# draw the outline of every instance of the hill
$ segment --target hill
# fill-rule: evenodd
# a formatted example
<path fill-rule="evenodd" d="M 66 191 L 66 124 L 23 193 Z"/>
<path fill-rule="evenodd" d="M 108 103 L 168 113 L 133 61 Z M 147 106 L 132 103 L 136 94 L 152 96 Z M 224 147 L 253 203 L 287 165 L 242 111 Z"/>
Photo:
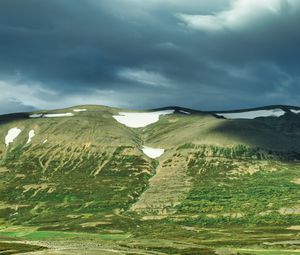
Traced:
<path fill-rule="evenodd" d="M 235 254 L 251 247 L 279 247 L 283 245 L 294 252 L 297 245 L 300 215 L 300 163 L 300 108 L 291 106 L 274 106 L 232 111 L 199 111 L 175 106 L 144 111 L 133 111 L 102 106 L 86 105 L 57 110 L 4 115 L 0 116 L 0 205 L 1 235 L 13 243 L 12 237 L 22 237 L 28 240 L 38 240 L 40 246 L 47 245 L 40 242 L 45 238 L 59 240 L 95 239 L 94 243 L 104 242 L 104 246 L 119 250 L 158 254 L 217 254 L 218 250 L 224 250 L 224 254 Z M 226 253 L 230 247 L 236 249 L 231 253 Z M 151 240 L 161 240 L 155 246 Z"/>

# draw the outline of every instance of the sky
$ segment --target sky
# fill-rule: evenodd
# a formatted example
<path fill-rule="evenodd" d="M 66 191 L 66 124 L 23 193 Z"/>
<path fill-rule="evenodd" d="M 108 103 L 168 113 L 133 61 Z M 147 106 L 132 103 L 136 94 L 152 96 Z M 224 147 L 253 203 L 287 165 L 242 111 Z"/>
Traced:
<path fill-rule="evenodd" d="M 135 109 L 143 109 L 174 105 L 204 110 L 221 110 L 253 107 L 274 104 L 300 105 L 300 0 L 119 0 L 0 0 L 0 113 L 27 111 L 38 109 L 52 109 L 84 104 L 96 104 Z"/>

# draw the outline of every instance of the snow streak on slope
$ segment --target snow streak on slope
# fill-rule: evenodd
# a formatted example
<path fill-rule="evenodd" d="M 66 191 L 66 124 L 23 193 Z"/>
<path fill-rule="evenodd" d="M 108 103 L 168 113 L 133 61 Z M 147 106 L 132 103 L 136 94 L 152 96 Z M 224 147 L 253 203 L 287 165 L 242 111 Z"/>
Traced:
<path fill-rule="evenodd" d="M 180 110 L 179 111 L 180 113 L 187 114 L 188 115 L 192 113 L 186 111 Z"/>
<path fill-rule="evenodd" d="M 300 110 L 291 109 L 292 112 L 296 114 L 299 114 L 300 112 Z"/>
<path fill-rule="evenodd" d="M 42 116 L 46 118 L 59 117 L 71 117 L 75 115 L 72 113 L 58 113 L 56 114 L 46 114 Z"/>
<path fill-rule="evenodd" d="M 74 116 L 74 114 L 69 112 L 67 113 L 58 113 L 54 114 L 56 113 L 52 114 L 33 114 L 28 117 L 32 118 L 48 118 L 63 117 L 70 117 Z"/>
<path fill-rule="evenodd" d="M 28 116 L 31 118 L 39 118 L 43 117 L 43 114 L 33 114 Z"/>
<path fill-rule="evenodd" d="M 125 112 L 120 112 L 119 115 L 115 115 L 112 117 L 120 123 L 132 128 L 137 128 L 144 127 L 153 123 L 157 122 L 159 119 L 160 115 L 165 115 L 174 113 L 174 110 L 164 110 L 166 111 L 146 112 L 137 113 Z"/>
<path fill-rule="evenodd" d="M 164 152 L 164 149 L 154 148 L 149 147 L 145 146 L 143 146 L 142 152 L 143 150 L 144 154 L 151 158 L 154 158 L 152 159 L 160 157 Z"/>
<path fill-rule="evenodd" d="M 271 110 L 259 110 L 249 111 L 234 113 L 217 113 L 216 115 L 224 117 L 228 119 L 254 119 L 258 117 L 271 117 L 269 116 L 279 117 L 285 114 L 285 113 L 286 112 L 281 109 L 273 109 Z"/>
<path fill-rule="evenodd" d="M 13 128 L 9 130 L 8 133 L 5 138 L 5 142 L 6 146 L 7 146 L 15 140 L 21 132 L 21 129 L 17 128 Z"/>
<path fill-rule="evenodd" d="M 28 139 L 27 143 L 30 143 L 32 139 L 35 135 L 35 131 L 34 130 L 30 130 L 28 135 Z"/>
<path fill-rule="evenodd" d="M 87 111 L 87 109 L 73 109 L 74 112 L 83 112 Z"/>

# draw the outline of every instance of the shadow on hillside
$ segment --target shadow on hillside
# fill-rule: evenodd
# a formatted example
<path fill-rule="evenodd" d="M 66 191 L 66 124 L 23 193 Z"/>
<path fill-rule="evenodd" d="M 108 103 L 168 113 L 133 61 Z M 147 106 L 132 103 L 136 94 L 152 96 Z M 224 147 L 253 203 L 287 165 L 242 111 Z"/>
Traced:
<path fill-rule="evenodd" d="M 296 125 L 292 121 L 293 129 L 290 128 L 291 123 L 289 119 L 285 118 L 260 118 L 262 119 L 246 120 L 228 120 L 221 123 L 215 127 L 211 131 L 227 136 L 229 139 L 238 140 L 255 147 L 263 148 L 275 151 L 295 151 L 300 152 L 300 125 Z"/>
<path fill-rule="evenodd" d="M 28 119 L 29 118 L 29 114 L 27 113 L 15 113 L 11 114 L 8 114 L 0 115 L 0 125 L 3 124 L 5 124 L 13 121 L 20 120 Z"/>

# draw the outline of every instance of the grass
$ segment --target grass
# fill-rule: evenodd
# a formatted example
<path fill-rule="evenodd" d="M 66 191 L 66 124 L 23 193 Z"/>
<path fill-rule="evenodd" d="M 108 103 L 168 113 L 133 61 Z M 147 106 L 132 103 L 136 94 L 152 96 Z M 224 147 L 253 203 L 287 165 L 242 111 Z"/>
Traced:
<path fill-rule="evenodd" d="M 245 254 L 258 255 L 293 255 L 300 254 L 300 250 L 287 250 L 271 249 L 267 250 L 255 249 L 236 249 L 235 252 L 238 252 L 242 254 L 245 253 Z"/>
<path fill-rule="evenodd" d="M 0 240 L 0 254 L 4 254 L 6 255 L 13 254 L 17 254 L 30 252 L 39 251 L 46 249 L 45 247 L 33 245 L 18 243 L 11 243 L 1 242 Z"/>
<path fill-rule="evenodd" d="M 218 254 L 223 255 L 247 255 L 251 254 L 258 255 L 286 255 L 299 254 L 300 251 L 296 244 L 296 234 L 278 227 L 265 229 L 259 228 L 254 228 L 246 230 L 239 228 L 228 228 L 224 229 L 216 228 L 201 228 L 194 232 L 187 230 L 177 231 L 180 229 L 175 225 L 167 225 L 156 222 L 149 223 L 160 231 L 161 237 L 152 232 L 150 226 L 146 226 L 145 233 L 143 229 L 137 229 L 131 234 L 99 234 L 79 233 L 60 231 L 37 231 L 19 228 L 18 230 L 6 232 L 0 231 L 0 248 L 3 238 L 9 238 L 11 247 L 21 241 L 34 241 L 40 243 L 40 246 L 31 248 L 42 249 L 43 242 L 54 245 L 59 244 L 72 250 L 73 245 L 80 247 L 80 244 L 84 245 L 88 244 L 92 246 L 104 248 L 106 247 L 112 250 L 119 251 L 124 250 L 141 254 L 138 252 L 159 252 L 162 254 L 174 254 L 191 255 L 195 254 L 212 255 Z M 291 241 L 294 237 L 294 243 L 289 244 L 285 242 L 287 235 Z M 267 248 L 266 242 L 274 245 Z M 237 242 L 233 242 L 236 238 Z"/>
<path fill-rule="evenodd" d="M 122 240 L 126 239 L 130 237 L 130 234 L 96 234 L 86 233 L 74 232 L 52 231 L 0 231 L 0 237 L 20 238 L 28 240 L 51 240 L 68 239 L 66 240 L 74 239 L 95 238 L 93 239 L 112 240 L 116 241 L 118 240 Z"/>

